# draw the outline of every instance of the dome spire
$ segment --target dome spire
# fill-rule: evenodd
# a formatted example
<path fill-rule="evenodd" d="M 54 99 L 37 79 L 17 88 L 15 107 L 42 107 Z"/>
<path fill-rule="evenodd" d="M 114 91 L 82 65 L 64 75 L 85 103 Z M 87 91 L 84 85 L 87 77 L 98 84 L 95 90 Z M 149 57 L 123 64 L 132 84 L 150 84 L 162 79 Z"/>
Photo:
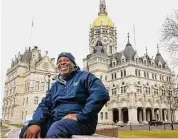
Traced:
<path fill-rule="evenodd" d="M 128 34 L 128 45 L 130 43 L 129 38 L 129 31 Z"/>
<path fill-rule="evenodd" d="M 100 0 L 100 4 L 99 7 L 100 11 L 99 11 L 98 15 L 103 14 L 107 15 L 106 9 L 106 5 L 105 0 Z"/>
<path fill-rule="evenodd" d="M 147 50 L 147 46 L 146 49 L 146 57 L 148 55 Z"/>
<path fill-rule="evenodd" d="M 161 54 L 159 52 L 159 47 L 157 42 L 157 54 Z"/>
<path fill-rule="evenodd" d="M 131 46 L 129 38 L 129 31 L 128 33 L 128 41 L 126 46 Z"/>

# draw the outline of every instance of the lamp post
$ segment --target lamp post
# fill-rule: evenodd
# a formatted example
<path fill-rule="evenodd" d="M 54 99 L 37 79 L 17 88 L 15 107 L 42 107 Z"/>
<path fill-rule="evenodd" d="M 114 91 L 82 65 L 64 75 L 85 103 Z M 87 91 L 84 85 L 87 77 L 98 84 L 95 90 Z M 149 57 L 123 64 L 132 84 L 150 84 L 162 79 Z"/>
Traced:
<path fill-rule="evenodd" d="M 49 72 L 45 74 L 44 79 L 48 84 L 48 92 L 50 88 L 50 82 L 51 74 Z"/>

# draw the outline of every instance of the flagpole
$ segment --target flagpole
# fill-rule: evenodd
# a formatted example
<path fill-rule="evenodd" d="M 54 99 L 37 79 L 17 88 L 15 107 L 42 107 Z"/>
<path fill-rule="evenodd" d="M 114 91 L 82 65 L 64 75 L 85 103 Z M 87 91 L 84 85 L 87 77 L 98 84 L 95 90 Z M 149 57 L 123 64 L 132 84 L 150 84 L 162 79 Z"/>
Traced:
<path fill-rule="evenodd" d="M 33 22 L 34 18 L 33 16 L 32 19 L 31 29 L 30 38 L 30 48 L 32 44 L 31 45 L 32 41 L 32 35 L 33 31 L 34 21 Z"/>
<path fill-rule="evenodd" d="M 134 37 L 135 49 L 136 51 L 137 49 L 136 45 L 135 32 L 135 26 L 133 24 L 133 29 Z"/>

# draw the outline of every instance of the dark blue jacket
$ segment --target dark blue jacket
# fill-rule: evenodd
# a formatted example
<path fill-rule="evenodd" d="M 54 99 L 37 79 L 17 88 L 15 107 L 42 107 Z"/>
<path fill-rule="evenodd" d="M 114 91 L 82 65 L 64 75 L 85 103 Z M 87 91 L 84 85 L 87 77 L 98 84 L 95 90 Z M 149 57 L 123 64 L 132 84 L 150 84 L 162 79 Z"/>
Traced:
<path fill-rule="evenodd" d="M 78 67 L 76 70 L 72 72 L 70 76 L 65 80 L 62 80 L 59 75 L 57 81 L 53 83 L 51 89 L 47 93 L 45 98 L 43 98 L 33 116 L 33 120 L 29 121 L 29 125 L 34 124 L 41 125 L 41 123 L 45 122 L 48 118 L 52 118 L 54 121 L 62 119 L 65 115 L 72 113 L 78 113 L 77 118 L 78 122 L 83 123 L 97 123 L 98 118 L 97 116 L 99 112 L 103 106 L 109 99 L 109 95 L 106 89 L 101 81 L 96 76 L 91 73 L 85 71 L 81 71 Z"/>

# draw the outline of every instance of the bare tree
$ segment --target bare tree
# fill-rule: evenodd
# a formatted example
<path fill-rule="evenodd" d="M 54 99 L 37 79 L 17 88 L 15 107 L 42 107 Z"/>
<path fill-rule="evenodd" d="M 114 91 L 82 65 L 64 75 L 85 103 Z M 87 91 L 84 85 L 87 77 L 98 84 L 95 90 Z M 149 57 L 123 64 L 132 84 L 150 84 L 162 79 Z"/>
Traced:
<path fill-rule="evenodd" d="M 163 25 L 161 32 L 161 42 L 164 44 L 162 44 L 171 55 L 173 59 L 173 62 L 174 66 L 178 66 L 178 9 L 176 9 L 172 15 L 167 16 L 167 17 L 164 22 Z"/>

